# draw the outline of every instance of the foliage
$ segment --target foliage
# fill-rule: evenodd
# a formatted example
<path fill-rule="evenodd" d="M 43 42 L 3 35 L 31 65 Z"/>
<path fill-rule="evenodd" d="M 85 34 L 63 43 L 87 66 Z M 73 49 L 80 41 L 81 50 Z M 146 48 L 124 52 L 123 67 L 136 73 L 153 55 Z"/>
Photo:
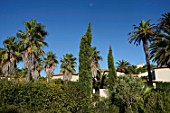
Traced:
<path fill-rule="evenodd" d="M 91 62 L 92 60 L 91 67 L 92 73 L 92 77 L 95 78 L 97 74 L 97 69 L 100 69 L 99 60 L 102 60 L 102 58 L 100 55 L 99 57 L 100 51 L 97 50 L 96 47 L 92 47 L 91 50 Z"/>
<path fill-rule="evenodd" d="M 47 43 L 43 40 L 45 40 L 45 35 L 46 37 L 47 33 L 44 28 L 46 27 L 40 23 L 39 23 L 35 20 L 31 20 L 29 21 L 24 23 L 26 30 L 25 32 L 20 30 L 17 34 L 20 40 L 20 45 L 22 48 L 23 58 L 24 64 L 24 68 L 27 68 L 28 72 L 27 73 L 27 80 L 30 81 L 32 77 L 33 78 L 37 79 L 37 77 L 34 77 L 36 72 L 34 72 L 36 67 L 36 62 L 38 61 L 39 57 L 44 55 L 44 51 L 42 50 L 42 46 L 43 47 L 47 46 Z"/>
<path fill-rule="evenodd" d="M 77 113 L 75 112 L 82 113 L 87 113 L 92 112 L 93 105 L 91 101 L 91 98 L 87 95 L 86 94 L 83 90 L 82 88 L 85 88 L 81 86 L 79 82 L 68 82 L 68 85 L 64 91 L 66 92 L 62 92 L 66 95 L 65 96 L 64 102 L 68 104 L 66 104 L 67 106 L 65 107 L 69 108 L 66 110 L 69 111 L 72 113 Z"/>
<path fill-rule="evenodd" d="M 15 73 L 16 76 L 17 74 L 17 77 L 25 77 L 27 73 L 27 69 L 25 68 L 21 68 L 23 69 L 16 68 Z"/>
<path fill-rule="evenodd" d="M 0 75 L 2 75 L 2 66 L 0 66 Z"/>
<path fill-rule="evenodd" d="M 109 103 L 109 99 L 105 98 L 99 101 L 96 101 L 94 108 L 95 113 L 119 113 L 119 107 L 113 104 L 112 105 Z"/>
<path fill-rule="evenodd" d="M 116 79 L 116 84 L 115 84 L 113 89 L 112 92 L 111 100 L 112 104 L 113 104 L 119 107 L 120 113 L 136 112 L 140 112 L 141 113 L 141 110 L 142 112 L 144 108 L 143 107 L 143 99 L 142 97 L 144 93 L 144 85 L 143 81 L 139 78 L 137 78 L 135 79 L 130 76 L 123 76 Z"/>
<path fill-rule="evenodd" d="M 0 63 L 2 66 L 2 71 L 3 75 L 7 77 L 8 76 L 10 76 L 14 74 L 15 72 L 16 67 L 16 63 L 20 61 L 21 59 L 21 55 L 18 45 L 17 41 L 16 43 L 16 38 L 14 37 L 7 37 L 7 39 L 3 41 L 4 47 L 5 48 L 0 48 L 0 57 L 1 55 L 0 60 L 1 62 Z"/>
<path fill-rule="evenodd" d="M 117 66 L 117 71 L 123 72 L 126 73 L 128 69 L 128 66 L 130 66 L 130 63 L 127 61 L 123 59 L 121 60 L 117 60 L 119 61 L 115 63 L 119 66 Z"/>
<path fill-rule="evenodd" d="M 92 37 L 91 28 L 91 24 L 89 24 L 86 34 L 81 38 L 80 48 L 79 57 L 79 81 L 83 89 L 87 95 L 91 96 L 92 92 L 92 79 L 91 64 L 91 41 Z"/>
<path fill-rule="evenodd" d="M 163 18 L 161 18 L 159 23 L 158 25 L 159 33 L 158 31 L 155 37 L 152 41 L 152 43 L 150 47 L 150 53 L 151 57 L 153 60 L 153 62 L 156 62 L 158 66 L 169 66 L 170 68 L 170 59 L 169 61 L 170 53 L 170 45 L 169 47 L 170 43 L 170 11 L 169 13 L 163 14 Z"/>
<path fill-rule="evenodd" d="M 140 45 L 141 41 L 143 42 L 143 47 L 145 54 L 146 61 L 148 73 L 149 81 L 151 84 L 152 82 L 151 70 L 150 65 L 150 59 L 148 51 L 148 41 L 150 42 L 154 36 L 154 32 L 153 32 L 155 25 L 151 24 L 150 25 L 150 20 L 146 21 L 146 23 L 143 19 L 140 24 L 138 25 L 140 26 L 134 25 L 133 24 L 134 28 L 134 31 L 129 33 L 129 35 L 131 35 L 130 39 L 129 37 L 129 41 L 130 43 L 134 42 L 134 44 L 138 45 L 136 46 Z"/>
<path fill-rule="evenodd" d="M 156 84 L 156 88 L 157 90 L 166 91 L 170 91 L 170 83 L 168 82 L 157 82 Z"/>
<path fill-rule="evenodd" d="M 99 60 L 102 60 L 102 58 L 100 55 L 99 57 L 100 51 L 97 50 L 96 47 L 91 47 L 91 62 L 92 60 L 91 65 L 92 76 L 93 84 L 93 88 L 95 89 L 95 93 L 99 93 L 99 89 L 101 88 L 101 90 L 104 86 L 104 82 L 106 78 L 105 74 L 104 76 L 100 69 Z"/>
<path fill-rule="evenodd" d="M 147 66 L 140 67 L 136 68 L 138 67 L 135 65 L 130 65 L 132 66 L 128 66 L 128 70 L 127 70 L 126 74 L 138 74 L 142 73 L 147 72 Z"/>
<path fill-rule="evenodd" d="M 108 79 L 107 75 L 100 70 L 98 70 L 97 75 L 94 79 L 93 77 L 93 89 L 95 89 L 95 93 L 99 93 L 99 89 L 104 89 L 108 88 Z"/>
<path fill-rule="evenodd" d="M 6 81 L 4 79 L 0 80 L 0 110 L 3 110 L 5 106 L 9 106 L 9 110 L 17 110 L 15 111 L 24 109 L 27 110 L 32 113 L 34 112 L 53 113 L 72 113 L 79 112 L 79 113 L 92 111 L 93 106 L 91 101 L 90 98 L 83 93 L 81 89 L 82 89 L 78 82 L 69 82 L 68 85 L 63 85 L 61 81 L 62 80 L 53 80 L 52 82 L 48 83 L 43 81 L 29 82 Z M 11 108 L 10 106 L 15 106 Z"/>
<path fill-rule="evenodd" d="M 60 72 L 64 74 L 63 80 L 66 81 L 70 81 L 72 77 L 72 73 L 73 74 L 77 71 L 75 70 L 76 62 L 75 63 L 76 58 L 71 54 L 66 53 L 68 54 L 64 55 L 62 59 L 60 60 L 62 64 L 61 64 L 60 68 L 61 68 Z"/>
<path fill-rule="evenodd" d="M 49 77 L 54 74 L 54 68 L 58 63 L 58 61 L 56 55 L 51 52 L 48 52 L 47 55 L 46 59 L 45 57 L 43 63 L 45 64 L 44 67 L 46 73 L 46 77 Z"/>
<path fill-rule="evenodd" d="M 164 92 L 157 91 L 153 91 L 150 93 L 146 96 L 145 97 L 144 99 L 145 103 L 145 107 L 144 105 L 145 109 L 145 113 L 169 113 L 170 109 L 170 92 L 168 92 L 162 91 Z"/>
<path fill-rule="evenodd" d="M 109 88 L 111 91 L 113 86 L 114 86 L 116 78 L 117 78 L 116 71 L 114 65 L 114 61 L 112 53 L 112 49 L 110 45 L 109 49 L 108 58 L 108 67 L 109 71 L 108 75 L 109 79 Z"/>
<path fill-rule="evenodd" d="M 25 109 L 23 109 L 13 105 L 7 105 L 0 107 L 0 113 L 29 113 L 29 111 Z"/>

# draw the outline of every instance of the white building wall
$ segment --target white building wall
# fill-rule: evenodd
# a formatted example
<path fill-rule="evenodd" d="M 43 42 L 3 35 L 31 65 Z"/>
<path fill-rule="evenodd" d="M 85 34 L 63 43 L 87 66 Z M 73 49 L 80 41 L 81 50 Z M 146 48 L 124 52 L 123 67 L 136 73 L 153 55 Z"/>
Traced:
<path fill-rule="evenodd" d="M 159 69 L 154 69 L 155 73 L 155 81 L 169 82 L 170 82 L 170 69 L 168 68 L 157 68 Z"/>
<path fill-rule="evenodd" d="M 71 79 L 71 81 L 78 81 L 79 80 L 79 76 L 75 76 L 73 75 Z"/>
<path fill-rule="evenodd" d="M 76 75 L 76 76 L 73 75 L 71 79 L 71 81 L 77 81 L 79 78 L 80 77 Z M 63 81 L 63 76 L 62 75 L 60 76 L 52 76 L 52 79 L 62 79 Z"/>
<path fill-rule="evenodd" d="M 125 75 L 125 73 L 119 72 L 117 72 L 117 76 L 121 76 Z"/>
<path fill-rule="evenodd" d="M 138 74 L 138 77 L 148 76 L 148 72 L 146 72 Z"/>
<path fill-rule="evenodd" d="M 100 90 L 99 94 L 100 92 L 100 97 L 102 97 L 107 98 L 108 96 L 108 89 L 100 89 L 99 92 Z"/>
<path fill-rule="evenodd" d="M 63 81 L 63 76 L 53 76 L 52 79 L 62 79 Z"/>

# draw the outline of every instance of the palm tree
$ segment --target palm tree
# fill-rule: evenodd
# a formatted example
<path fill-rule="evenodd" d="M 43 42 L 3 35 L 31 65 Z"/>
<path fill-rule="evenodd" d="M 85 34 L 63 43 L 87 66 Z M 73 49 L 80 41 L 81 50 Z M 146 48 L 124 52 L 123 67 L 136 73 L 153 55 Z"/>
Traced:
<path fill-rule="evenodd" d="M 38 79 L 40 76 L 40 72 L 42 71 L 43 67 L 43 62 L 41 58 L 38 58 L 36 64 L 35 62 L 35 66 L 34 71 L 33 71 L 35 76 L 32 77 L 36 77 L 33 79 Z"/>
<path fill-rule="evenodd" d="M 134 44 L 138 45 L 136 46 L 140 45 L 140 44 L 142 40 L 143 46 L 143 47 L 145 54 L 147 67 L 149 80 L 149 83 L 152 83 L 152 78 L 150 66 L 150 58 L 148 52 L 148 41 L 150 42 L 154 35 L 153 28 L 154 30 L 155 25 L 151 24 L 150 26 L 150 20 L 146 21 L 146 23 L 143 19 L 140 24 L 138 25 L 140 26 L 134 25 L 134 31 L 129 33 L 129 35 L 131 35 L 131 38 L 130 36 L 129 40 L 130 43 L 134 42 Z"/>
<path fill-rule="evenodd" d="M 71 77 L 72 79 L 72 74 L 76 72 L 75 68 L 76 66 L 76 61 L 75 63 L 76 58 L 71 54 L 67 53 L 67 54 L 63 56 L 63 58 L 59 61 L 62 63 L 60 67 L 61 68 L 60 72 L 64 74 L 63 79 L 65 81 L 70 81 Z"/>
<path fill-rule="evenodd" d="M 96 47 L 92 47 L 91 50 L 91 62 L 92 60 L 91 67 L 92 73 L 92 77 L 95 78 L 97 74 L 97 69 L 100 69 L 99 60 L 102 60 L 102 58 L 100 55 L 99 57 L 100 51 L 97 50 Z"/>
<path fill-rule="evenodd" d="M 151 48 L 150 50 L 151 58 L 153 58 L 153 60 L 151 61 L 156 62 L 157 62 L 157 65 L 160 66 L 165 66 L 163 65 L 170 67 L 170 37 L 163 37 L 161 38 L 155 38 L 153 41 L 153 42 L 150 47 Z"/>
<path fill-rule="evenodd" d="M 162 15 L 164 17 L 159 19 L 161 20 L 158 21 L 160 21 L 159 26 L 161 30 L 165 30 L 166 33 L 166 30 L 170 30 L 166 28 L 169 28 L 170 26 L 170 12 L 169 12 L 167 13 L 166 13 Z"/>
<path fill-rule="evenodd" d="M 107 76 L 103 71 L 99 69 L 98 71 L 97 69 L 97 74 L 95 78 L 93 78 L 93 89 L 95 89 L 95 93 L 97 94 L 101 93 L 99 91 L 99 89 L 102 89 L 107 87 Z"/>
<path fill-rule="evenodd" d="M 122 72 L 126 73 L 128 69 L 128 66 L 130 66 L 130 63 L 127 61 L 123 59 L 121 60 L 117 60 L 119 61 L 115 63 L 119 66 L 117 66 L 117 70 Z"/>
<path fill-rule="evenodd" d="M 27 79 L 29 82 L 31 78 L 37 78 L 32 76 L 36 76 L 34 74 L 35 65 L 37 61 L 37 60 L 39 57 L 44 55 L 44 50 L 43 52 L 42 47 L 47 46 L 47 43 L 43 41 L 46 39 L 44 38 L 47 34 L 47 33 L 44 29 L 45 26 L 39 23 L 35 20 L 30 20 L 32 21 L 26 22 L 24 24 L 26 28 L 26 31 L 24 32 L 20 30 L 17 34 L 17 36 L 21 39 L 20 44 L 21 46 L 22 44 L 23 50 L 23 54 L 24 68 L 28 68 Z"/>
<path fill-rule="evenodd" d="M 19 77 L 25 77 L 27 73 L 27 69 L 25 68 L 21 68 L 23 69 L 16 68 L 16 72 L 15 72 L 18 78 Z"/>
<path fill-rule="evenodd" d="M 142 73 L 147 72 L 147 66 L 145 66 L 137 68 L 137 74 L 138 74 Z"/>
<path fill-rule="evenodd" d="M 128 71 L 127 69 L 126 74 L 139 74 L 138 71 L 138 69 L 136 65 L 130 65 L 132 66 L 128 66 Z"/>
<path fill-rule="evenodd" d="M 5 77 L 7 77 L 15 73 L 16 63 L 20 61 L 21 60 L 21 56 L 18 45 L 16 41 L 16 38 L 14 37 L 9 37 L 2 43 L 4 44 L 4 48 L 0 48 L 1 63 L 0 63 L 2 66 L 2 73 L 3 73 Z"/>
<path fill-rule="evenodd" d="M 51 52 L 48 52 L 47 55 L 46 59 L 45 57 L 43 63 L 45 64 L 44 68 L 46 73 L 47 78 L 54 74 L 54 70 L 55 66 L 59 63 L 58 62 L 56 55 Z M 47 81 L 48 81 L 48 80 L 47 79 Z"/>
<path fill-rule="evenodd" d="M 158 67 L 159 66 L 163 66 L 164 65 L 170 67 L 170 13 L 167 13 L 162 16 L 164 17 L 160 19 L 160 24 L 159 22 L 158 28 L 160 32 L 158 32 L 155 38 L 154 38 L 150 47 L 150 52 L 151 58 L 153 58 L 152 62 L 157 62 Z"/>

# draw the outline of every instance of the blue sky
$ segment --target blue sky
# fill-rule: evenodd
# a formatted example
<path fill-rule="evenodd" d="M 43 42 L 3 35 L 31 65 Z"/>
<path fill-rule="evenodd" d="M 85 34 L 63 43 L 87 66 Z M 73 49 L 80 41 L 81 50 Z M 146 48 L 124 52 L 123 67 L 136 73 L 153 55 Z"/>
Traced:
<path fill-rule="evenodd" d="M 132 64 L 136 64 L 145 63 L 145 59 L 143 50 L 142 45 L 137 47 L 133 44 L 129 44 L 128 39 L 129 38 L 128 33 L 133 31 L 133 23 L 138 25 L 141 20 L 146 20 L 151 19 L 151 23 L 158 23 L 158 20 L 161 16 L 163 14 L 170 11 L 170 0 L 0 0 L 0 47 L 3 47 L 2 41 L 6 39 L 7 36 L 15 36 L 19 30 L 25 30 L 23 23 L 28 21 L 32 19 L 35 19 L 42 24 L 46 26 L 46 31 L 48 32 L 48 36 L 46 37 L 46 41 L 49 46 L 44 48 L 45 52 L 52 51 L 58 56 L 58 61 L 65 53 L 71 53 L 78 58 L 80 40 L 86 31 L 88 22 L 92 22 L 92 31 L 93 37 L 92 42 L 92 46 L 96 46 L 101 53 L 100 55 L 103 57 L 103 61 L 100 62 L 101 68 L 107 68 L 107 57 L 109 45 L 112 46 L 115 62 L 122 59 L 128 60 Z M 55 68 L 55 73 L 58 73 L 60 68 L 60 64 Z M 77 67 L 78 70 L 78 64 Z"/>

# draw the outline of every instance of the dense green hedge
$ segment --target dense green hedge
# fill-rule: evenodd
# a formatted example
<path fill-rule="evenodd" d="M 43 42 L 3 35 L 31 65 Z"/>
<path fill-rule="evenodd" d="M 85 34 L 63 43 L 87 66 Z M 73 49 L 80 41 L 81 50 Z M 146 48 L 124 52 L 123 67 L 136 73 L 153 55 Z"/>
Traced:
<path fill-rule="evenodd" d="M 150 90 L 151 88 L 146 86 L 143 81 L 139 78 L 135 78 L 128 76 L 125 76 L 117 78 L 116 83 L 112 92 L 110 95 L 112 96 L 109 98 L 110 104 L 108 104 L 109 107 L 106 106 L 105 108 L 109 108 L 110 106 L 114 106 L 115 109 L 111 112 L 115 113 L 156 113 L 170 113 L 170 92 L 167 90 L 158 90 L 160 89 L 153 90 L 155 89 Z M 109 109 L 110 113 L 111 111 L 111 109 Z M 166 88 L 166 86 L 163 87 Z M 119 112 L 118 110 L 119 108 Z"/>
<path fill-rule="evenodd" d="M 89 109 L 90 111 L 91 104 L 90 99 L 83 94 L 80 89 L 78 83 L 67 83 L 70 85 L 64 85 L 55 81 L 56 82 L 47 83 L 42 81 L 32 82 L 14 82 L 10 81 L 0 80 L 0 105 L 1 109 L 4 109 L 4 106 L 8 107 L 12 105 L 13 106 L 15 106 L 11 108 L 15 109 L 14 108 L 20 109 L 21 108 L 29 111 L 30 112 L 34 112 L 53 113 L 65 113 L 84 112 L 88 112 Z"/>
<path fill-rule="evenodd" d="M 152 90 L 146 93 L 147 88 L 144 84 L 141 79 L 136 79 L 126 76 L 128 77 L 121 77 L 117 78 L 116 83 L 108 99 L 100 98 L 96 95 L 94 95 L 90 98 L 84 94 L 81 85 L 77 82 L 69 82 L 65 85 L 62 80 L 56 80 L 49 83 L 41 79 L 41 80 L 33 82 L 6 81 L 5 79 L 0 80 L 0 113 L 133 113 L 169 113 L 170 109 L 170 92 L 166 90 L 167 91 L 159 90 Z"/>
<path fill-rule="evenodd" d="M 152 91 L 152 92 L 148 94 L 148 95 L 144 97 L 145 107 L 145 112 L 148 113 L 170 113 L 170 92 L 160 91 Z"/>
<path fill-rule="evenodd" d="M 156 84 L 156 88 L 157 90 L 166 91 L 170 91 L 170 83 L 168 82 L 157 82 Z"/>

